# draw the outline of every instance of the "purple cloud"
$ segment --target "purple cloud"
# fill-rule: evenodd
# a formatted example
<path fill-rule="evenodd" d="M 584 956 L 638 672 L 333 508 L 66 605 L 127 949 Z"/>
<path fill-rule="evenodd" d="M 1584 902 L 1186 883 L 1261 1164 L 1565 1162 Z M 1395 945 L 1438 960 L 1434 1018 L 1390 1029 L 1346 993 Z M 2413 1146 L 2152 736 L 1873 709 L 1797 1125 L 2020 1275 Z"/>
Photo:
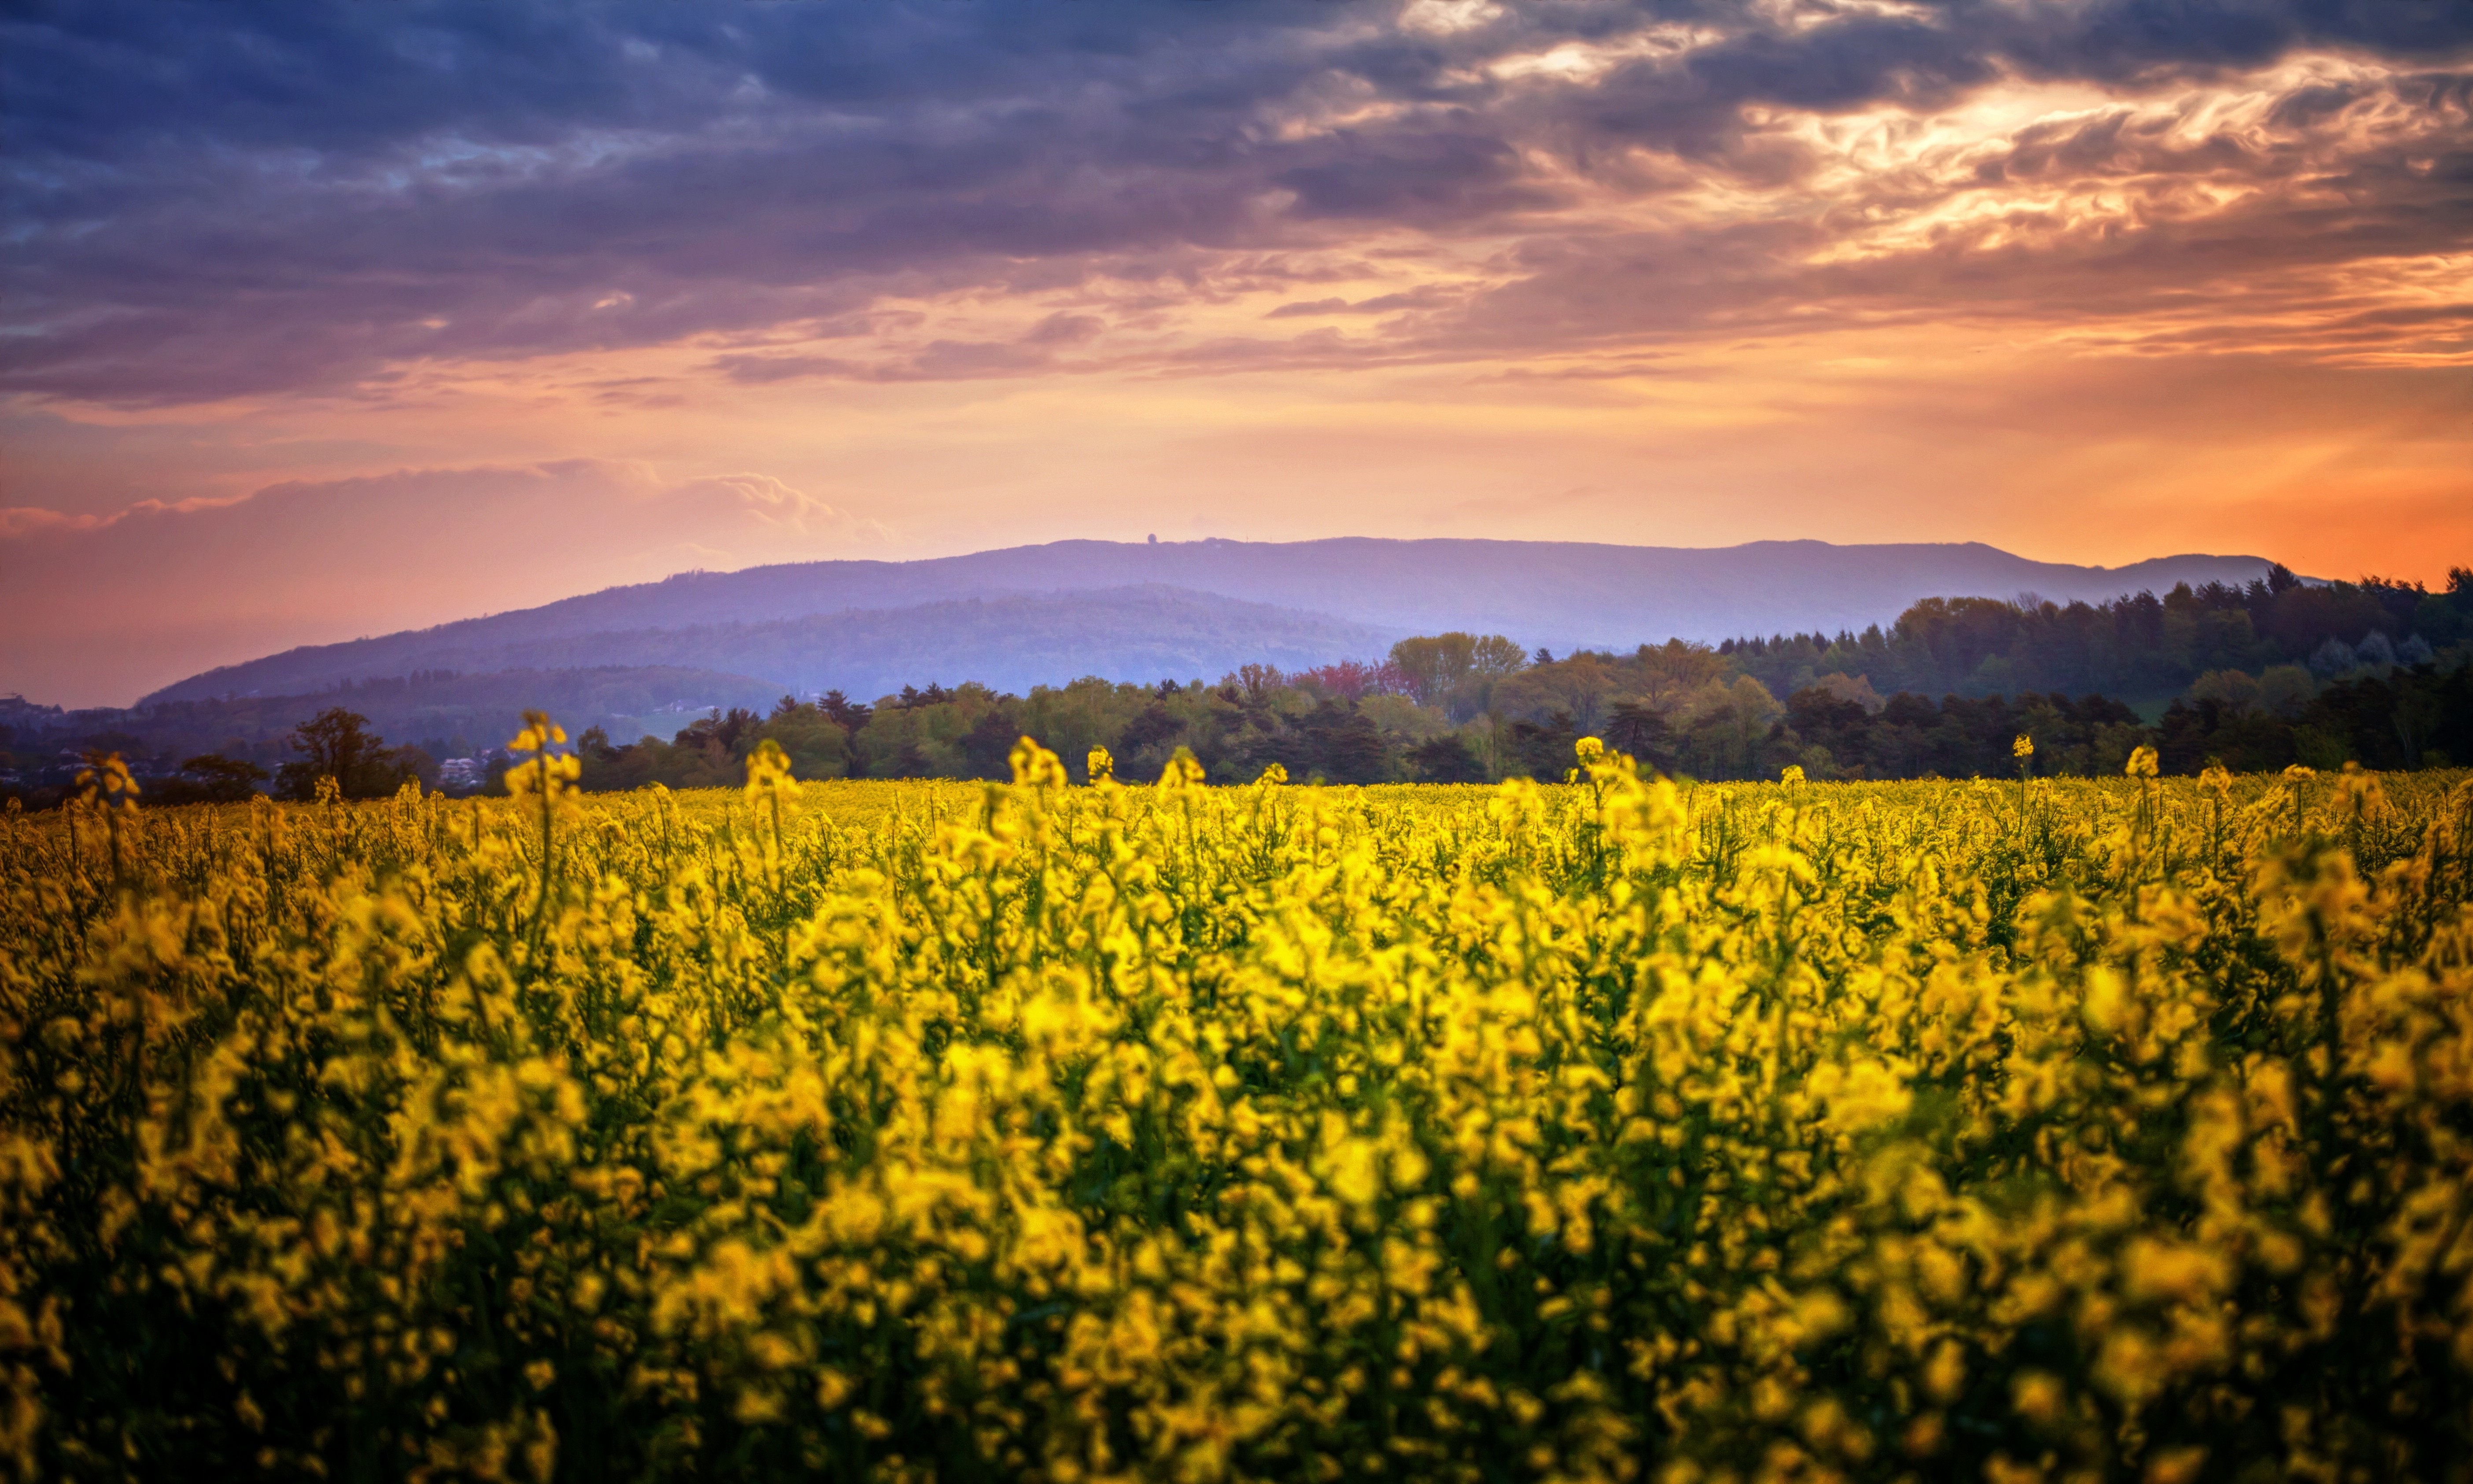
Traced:
<path fill-rule="evenodd" d="M 364 386 L 411 362 L 508 359 L 855 323 L 887 298 L 1102 290 L 1173 308 L 1266 282 L 1374 232 L 1501 241 L 1490 287 L 1295 300 L 1270 316 L 1403 313 L 1364 353 L 1392 359 L 1584 347 L 1619 336 L 1777 323 L 1811 313 L 2035 315 L 2087 294 L 2136 314 L 2231 271 L 2302 274 L 2401 253 L 2461 252 L 2473 230 L 2472 9 L 2456 2 L 1931 5 L 1894 17 L 1812 6 L 1793 20 L 1719 4 L 1501 6 L 1458 30 L 1403 24 L 1397 6 L 1269 0 L 1237 8 L 1167 0 L 1096 8 L 1009 0 L 575 8 L 454 0 L 373 8 L 119 3 L 18 7 L 0 22 L 0 108 L 11 144 L 0 262 L 12 333 L 0 341 L 0 391 L 136 404 Z M 2082 83 L 2155 99 L 2318 49 L 2357 59 L 2351 72 L 2288 82 L 2270 111 L 2236 132 L 2137 106 L 2028 125 L 1964 165 L 1923 159 L 1845 175 L 1812 133 L 1779 121 L 1952 108 L 2006 79 Z M 934 336 L 870 359 L 737 347 L 711 364 L 741 383 L 818 374 L 895 379 L 1038 373 L 1104 344 L 1077 307 L 1019 342 Z M 2141 211 L 2088 233 L 2063 210 L 1957 211 L 1972 195 L 2099 180 L 2134 182 Z M 1648 228 L 1624 212 L 1717 189 L 1761 205 L 1730 221 L 1676 209 Z M 2179 211 L 2174 184 L 2237 186 L 2257 199 L 2211 213 Z M 1920 223 L 1912 241 L 1870 243 L 1884 215 Z"/>

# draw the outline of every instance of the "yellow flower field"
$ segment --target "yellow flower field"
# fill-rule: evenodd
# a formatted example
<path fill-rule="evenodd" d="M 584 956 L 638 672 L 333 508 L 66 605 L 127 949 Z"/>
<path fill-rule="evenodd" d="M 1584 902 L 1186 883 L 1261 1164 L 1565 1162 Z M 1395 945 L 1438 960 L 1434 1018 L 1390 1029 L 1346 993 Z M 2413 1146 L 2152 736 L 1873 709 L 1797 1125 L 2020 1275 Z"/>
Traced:
<path fill-rule="evenodd" d="M 114 794 L 0 828 L 0 1452 L 24 1477 L 1293 1479 L 2140 1478 L 2466 1479 L 2473 1450 L 2473 787 L 2461 774 L 1984 783 L 1673 785 L 1587 747 L 1573 784 L 1482 787 L 1067 786 L 1053 757 L 1024 746 L 1014 784 L 796 783 L 760 754 L 746 791 L 577 797 L 543 758 L 511 800 L 131 809 Z"/>

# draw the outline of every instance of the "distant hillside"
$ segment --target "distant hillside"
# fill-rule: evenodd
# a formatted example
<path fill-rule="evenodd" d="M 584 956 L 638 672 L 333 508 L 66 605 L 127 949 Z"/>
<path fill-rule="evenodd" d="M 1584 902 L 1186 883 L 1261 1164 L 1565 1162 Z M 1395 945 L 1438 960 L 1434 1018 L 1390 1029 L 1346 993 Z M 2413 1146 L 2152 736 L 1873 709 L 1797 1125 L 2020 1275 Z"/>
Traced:
<path fill-rule="evenodd" d="M 0 701 L 0 720 L 20 746 L 38 740 L 111 747 L 138 754 L 178 756 L 215 750 L 280 761 L 280 741 L 294 727 L 330 706 L 343 706 L 369 718 L 372 730 L 392 743 L 441 742 L 462 750 L 493 748 L 516 732 L 524 708 L 545 709 L 573 733 L 594 725 L 630 739 L 650 730 L 665 736 L 713 707 L 766 708 L 781 692 L 774 681 L 702 668 L 642 666 L 566 669 L 517 668 L 475 675 L 436 671 L 304 693 L 160 702 L 132 707 L 69 712 Z"/>
<path fill-rule="evenodd" d="M 2269 566 L 2262 557 L 2178 556 L 2111 569 L 2036 562 L 1979 543 L 1837 546 L 1816 541 L 1760 542 L 1716 550 L 1561 542 L 1347 539 L 1296 543 L 1068 541 L 907 562 L 828 562 L 685 575 L 413 633 L 301 650 L 207 672 L 167 688 L 149 700 L 301 690 L 425 668 L 686 663 L 761 675 L 789 686 L 837 686 L 857 695 L 887 684 L 941 678 L 1020 687 L 1096 672 L 1118 680 L 1216 672 L 1238 657 L 1289 664 L 1370 654 L 1394 634 L 1459 629 L 1507 634 L 1529 647 L 1630 649 L 1643 641 L 1852 628 L 1885 622 L 1927 595 L 2098 600 L 2185 581 L 2247 583 Z M 832 619 L 822 628 L 764 634 L 750 631 L 802 619 Z M 1051 599 L 1032 609 L 967 608 L 1032 594 Z M 1151 637 L 1124 625 L 1138 618 L 1171 626 Z M 1110 594 L 1129 587 L 1154 594 L 1137 604 Z M 724 651 L 722 642 L 769 647 Z"/>
<path fill-rule="evenodd" d="M 908 684 L 974 681 L 1014 692 L 1093 674 L 1119 680 L 1212 679 L 1251 661 L 1296 667 L 1381 652 L 1403 633 L 1158 585 L 1066 594 L 965 598 L 896 610 L 859 610 L 764 621 L 719 622 L 546 635 L 492 620 L 354 643 L 298 650 L 184 682 L 144 702 L 256 690 L 300 693 L 363 676 L 446 670 L 471 674 L 525 667 L 564 670 L 618 665 L 659 665 L 762 676 L 777 691 L 840 689 L 858 700 L 871 700 Z"/>

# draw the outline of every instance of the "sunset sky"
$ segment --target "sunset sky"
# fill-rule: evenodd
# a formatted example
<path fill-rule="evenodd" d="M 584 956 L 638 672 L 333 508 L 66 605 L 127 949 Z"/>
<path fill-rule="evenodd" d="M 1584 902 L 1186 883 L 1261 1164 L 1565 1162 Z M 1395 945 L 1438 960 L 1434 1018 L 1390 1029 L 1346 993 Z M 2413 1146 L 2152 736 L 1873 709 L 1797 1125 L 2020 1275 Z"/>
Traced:
<path fill-rule="evenodd" d="M 1762 539 L 1986 541 L 2036 559 L 2113 564 L 2176 552 L 2258 552 L 2317 575 L 2436 579 L 2473 557 L 2473 4 L 2456 0 L 1650 4 L 1399 0 L 791 0 L 763 4 L 12 4 L 1 12 L 0 691 L 65 705 L 119 704 L 212 663 L 531 604 L 672 571 L 828 557 L 925 557 L 1070 537 L 1483 536 L 1710 546 Z"/>

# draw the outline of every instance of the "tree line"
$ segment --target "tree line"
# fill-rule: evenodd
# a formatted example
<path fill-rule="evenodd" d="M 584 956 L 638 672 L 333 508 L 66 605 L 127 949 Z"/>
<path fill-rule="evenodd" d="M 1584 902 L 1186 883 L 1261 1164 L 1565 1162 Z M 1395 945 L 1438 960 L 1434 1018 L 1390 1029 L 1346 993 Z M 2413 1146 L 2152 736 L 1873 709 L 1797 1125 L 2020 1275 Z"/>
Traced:
<path fill-rule="evenodd" d="M 1739 638 L 1719 645 L 1717 651 L 1780 696 L 1793 693 L 1833 673 L 1866 676 L 1878 691 L 1981 696 L 2054 692 L 2158 699 L 2178 695 L 2212 671 L 2260 672 L 2294 666 L 2324 682 L 2365 668 L 2431 663 L 2440 651 L 2473 638 L 2473 568 L 2453 567 L 2443 589 L 2371 576 L 2353 583 L 2306 584 L 2281 564 L 2249 585 L 2177 586 L 2161 597 L 2145 591 L 2100 604 L 1935 597 L 1912 605 L 1887 629 Z"/>
<path fill-rule="evenodd" d="M 1625 655 L 1525 653 L 1503 636 L 1456 634 L 1405 639 L 1385 659 L 1291 673 L 1251 664 L 1212 684 L 1168 680 L 1147 686 L 1089 679 L 1018 697 L 975 685 L 912 687 L 869 706 L 832 692 L 811 704 L 785 695 L 769 712 L 717 711 L 663 742 L 648 737 L 623 747 L 593 731 L 580 742 L 585 787 L 699 786 L 734 780 L 749 750 L 771 739 L 804 778 L 1004 778 L 1014 739 L 1029 733 L 1079 767 L 1092 746 L 1108 750 L 1121 778 L 1151 778 L 1180 750 L 1192 755 L 1214 781 L 1247 781 L 1275 762 L 1297 780 L 1479 782 L 1514 776 L 1559 779 L 1570 767 L 1575 739 L 1592 734 L 1665 772 L 1716 780 L 1770 778 L 1791 764 L 1814 779 L 2009 776 L 2015 737 L 2032 737 L 2039 773 L 2115 774 L 2139 746 L 2157 746 L 2169 771 L 2189 773 L 2216 763 L 2246 771 L 2357 761 L 2384 769 L 2473 762 L 2473 647 L 2460 641 L 2416 662 L 2359 658 L 2324 682 L 2306 667 L 2210 671 L 2150 722 L 2121 697 L 2052 691 L 1983 695 L 1880 692 L 1865 674 L 1821 673 L 1781 699 L 1729 649 L 1671 641 Z"/>
<path fill-rule="evenodd" d="M 1511 776 L 1561 778 L 1577 736 L 1595 735 L 1666 771 L 1712 779 L 1771 778 L 1789 764 L 1822 778 L 2007 776 L 2016 736 L 2032 736 L 2042 772 L 2114 773 L 2138 746 L 2156 746 L 2172 771 L 2363 763 L 2387 769 L 2473 761 L 2473 569 L 2454 567 L 2443 590 L 2371 577 L 2357 583 L 2305 584 L 2280 565 L 2257 583 L 2135 594 L 2099 605 L 1933 597 L 1910 606 L 1886 632 L 1641 646 L 1630 654 L 1528 652 L 1505 635 L 1457 633 L 1404 639 L 1385 658 L 1290 673 L 1252 664 L 1218 681 L 1134 685 L 1089 679 L 1018 697 L 974 685 L 910 687 L 869 707 L 833 693 L 811 705 L 785 696 L 769 713 L 719 711 L 665 742 L 588 740 L 583 767 L 588 787 L 728 780 L 748 748 L 773 739 L 806 777 L 1001 777 L 1013 739 L 1027 732 L 1070 759 L 1105 746 L 1125 777 L 1148 776 L 1183 748 L 1215 779 L 1243 780 L 1277 762 L 1293 778 L 1333 781 L 1480 781 Z"/>
<path fill-rule="evenodd" d="M 2473 765 L 2473 570 L 2458 566 L 2441 591 L 2386 580 L 2306 586 L 2280 567 L 2248 587 L 2187 586 L 2094 605 L 1935 597 L 1912 605 L 1885 632 L 1639 646 L 1633 653 L 1529 651 L 1505 635 L 1453 633 L 1403 639 L 1386 656 L 1290 672 L 1252 663 L 1211 682 L 1166 679 L 1147 685 L 1088 678 L 1017 696 L 974 683 L 912 685 L 867 703 L 840 693 L 710 710 L 671 735 L 622 742 L 592 727 L 574 742 L 586 789 L 731 786 L 761 742 L 780 746 L 799 778 L 1004 778 L 1015 740 L 1032 734 L 1081 771 L 1092 748 L 1105 748 L 1122 778 L 1150 778 L 1184 752 L 1214 781 L 1248 781 L 1275 763 L 1294 779 L 1348 783 L 1561 778 L 1577 738 L 1592 734 L 1667 773 L 1716 780 L 1770 778 L 1791 765 L 1814 779 L 2008 776 L 2017 735 L 2033 738 L 2037 772 L 2115 773 L 2137 746 L 2155 746 L 2168 772 L 2228 768 Z M 275 770 L 248 757 L 201 753 L 147 787 L 151 802 L 315 796 L 324 778 L 346 798 L 382 797 L 413 779 L 437 784 L 439 761 L 423 747 L 387 745 L 360 713 L 333 705 L 294 728 Z M 2023 677 L 2109 680 L 2114 683 L 1986 686 Z M 472 783 L 493 789 L 503 759 Z"/>

